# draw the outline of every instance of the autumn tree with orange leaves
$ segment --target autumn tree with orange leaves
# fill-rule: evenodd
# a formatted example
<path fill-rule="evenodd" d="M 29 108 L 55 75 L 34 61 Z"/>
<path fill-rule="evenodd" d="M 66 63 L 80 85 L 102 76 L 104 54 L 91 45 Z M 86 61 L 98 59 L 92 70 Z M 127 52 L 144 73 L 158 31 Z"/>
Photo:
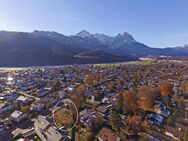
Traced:
<path fill-rule="evenodd" d="M 181 85 L 181 89 L 183 92 L 188 94 L 188 81 L 185 82 Z"/>
<path fill-rule="evenodd" d="M 166 97 L 171 95 L 174 94 L 173 87 L 175 86 L 173 84 L 167 81 L 166 81 L 162 83 L 160 87 L 160 92 L 163 97 Z"/>
<path fill-rule="evenodd" d="M 149 86 L 141 86 L 138 88 L 139 100 L 139 105 L 141 109 L 146 110 L 153 108 L 154 102 L 154 98 L 155 98 L 154 94 L 152 90 Z"/>
<path fill-rule="evenodd" d="M 137 94 L 135 91 L 126 91 L 122 94 L 123 98 L 123 110 L 125 113 L 132 112 L 136 112 L 138 108 L 138 104 L 137 103 L 138 99 Z"/>
<path fill-rule="evenodd" d="M 132 130 L 133 134 L 137 134 L 141 129 L 141 123 L 142 117 L 138 115 L 134 115 L 132 116 L 128 116 L 126 120 L 126 123 L 128 127 Z"/>

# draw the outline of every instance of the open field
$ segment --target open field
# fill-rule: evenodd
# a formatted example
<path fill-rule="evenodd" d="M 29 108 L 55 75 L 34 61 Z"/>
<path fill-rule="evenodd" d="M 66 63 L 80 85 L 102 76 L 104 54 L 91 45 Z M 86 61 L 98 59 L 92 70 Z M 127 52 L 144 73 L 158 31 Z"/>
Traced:
<path fill-rule="evenodd" d="M 126 64 L 137 65 L 148 65 L 155 64 L 157 62 L 152 60 L 151 60 L 148 60 L 144 61 L 139 61 L 129 62 Z"/>
<path fill-rule="evenodd" d="M 134 61 L 128 62 L 114 63 L 109 63 L 97 64 L 93 65 L 95 66 L 103 68 L 116 67 L 118 67 L 122 65 L 149 65 L 157 63 L 155 62 L 157 61 L 150 60 L 146 60 L 144 61 Z"/>
<path fill-rule="evenodd" d="M 0 68 L 0 72 L 10 72 L 15 71 L 24 70 L 26 68 L 6 68 L 2 67 L 4 68 Z"/>

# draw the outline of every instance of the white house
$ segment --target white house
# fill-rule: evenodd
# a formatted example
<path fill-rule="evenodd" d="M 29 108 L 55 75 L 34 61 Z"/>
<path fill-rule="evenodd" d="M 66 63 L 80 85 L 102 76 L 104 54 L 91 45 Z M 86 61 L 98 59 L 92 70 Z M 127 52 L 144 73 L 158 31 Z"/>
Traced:
<path fill-rule="evenodd" d="M 50 122 L 45 119 L 46 118 L 42 116 L 38 116 L 37 120 L 36 118 L 34 124 L 36 134 L 39 136 L 42 141 L 66 141 L 67 137 L 67 136 L 62 134 L 57 130 L 53 127 L 51 126 Z"/>
<path fill-rule="evenodd" d="M 13 122 L 14 121 L 19 122 L 24 119 L 27 118 L 27 114 L 20 111 L 15 110 L 10 116 Z"/>

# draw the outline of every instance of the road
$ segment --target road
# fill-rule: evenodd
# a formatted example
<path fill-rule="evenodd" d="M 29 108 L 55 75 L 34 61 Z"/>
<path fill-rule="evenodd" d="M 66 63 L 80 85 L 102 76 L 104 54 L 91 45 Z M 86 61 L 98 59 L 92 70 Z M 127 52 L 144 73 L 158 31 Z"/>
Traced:
<path fill-rule="evenodd" d="M 16 91 L 20 93 L 20 94 L 25 96 L 36 100 L 37 101 L 41 99 L 37 97 L 32 95 L 27 94 L 24 92 L 20 90 L 13 89 L 9 88 L 6 89 L 11 92 Z"/>
<path fill-rule="evenodd" d="M 22 95 L 23 95 L 27 97 L 29 97 L 36 100 L 37 101 L 41 99 L 37 97 L 32 95 L 27 94 L 21 91 L 17 91 Z"/>

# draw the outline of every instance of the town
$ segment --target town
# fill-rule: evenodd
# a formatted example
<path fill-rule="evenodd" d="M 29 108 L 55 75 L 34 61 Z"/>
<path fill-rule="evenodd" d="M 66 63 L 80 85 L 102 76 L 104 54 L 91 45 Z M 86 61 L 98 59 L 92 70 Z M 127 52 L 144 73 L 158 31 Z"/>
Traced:
<path fill-rule="evenodd" d="M 188 141 L 188 60 L 183 60 L 154 59 L 138 62 L 114 64 L 78 65 L 70 65 L 49 67 L 27 68 L 16 70 L 0 71 L 0 140 L 3 141 L 91 141 L 181 141 Z M 78 120 L 75 120 L 76 116 L 75 108 L 73 111 L 73 106 L 69 103 L 60 110 L 55 113 L 55 119 L 59 126 L 54 123 L 53 111 L 58 102 L 65 99 L 69 99 L 75 105 L 78 112 Z M 71 129 L 70 127 L 76 122 L 75 126 Z"/>

